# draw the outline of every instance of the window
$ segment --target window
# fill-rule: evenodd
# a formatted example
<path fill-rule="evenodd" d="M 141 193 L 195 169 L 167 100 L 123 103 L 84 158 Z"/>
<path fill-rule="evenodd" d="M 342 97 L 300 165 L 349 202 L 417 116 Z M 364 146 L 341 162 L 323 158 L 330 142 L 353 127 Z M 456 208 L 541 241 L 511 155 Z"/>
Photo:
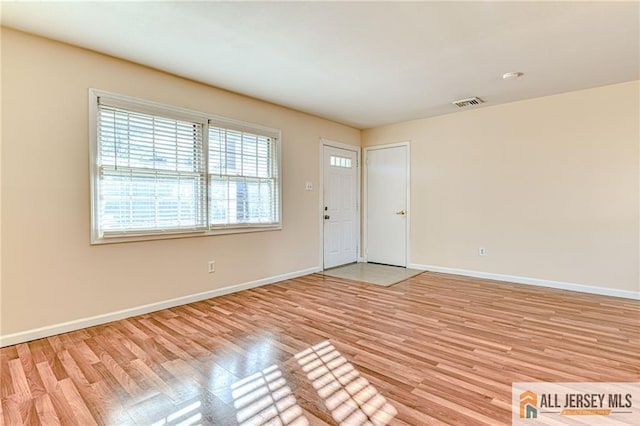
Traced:
<path fill-rule="evenodd" d="M 338 156 L 331 155 L 330 158 L 330 166 L 337 167 L 347 168 L 351 168 L 352 166 L 352 161 L 350 158 Z"/>
<path fill-rule="evenodd" d="M 91 90 L 92 214 L 92 239 L 94 243 L 166 237 L 175 234 L 209 234 L 280 228 L 279 131 L 259 126 L 235 121 Z"/>
<path fill-rule="evenodd" d="M 278 191 L 277 168 L 274 160 L 275 140 L 267 136 L 210 126 L 209 131 L 209 167 L 210 209 L 210 223 L 212 227 L 246 224 L 272 224 L 278 221 Z"/>

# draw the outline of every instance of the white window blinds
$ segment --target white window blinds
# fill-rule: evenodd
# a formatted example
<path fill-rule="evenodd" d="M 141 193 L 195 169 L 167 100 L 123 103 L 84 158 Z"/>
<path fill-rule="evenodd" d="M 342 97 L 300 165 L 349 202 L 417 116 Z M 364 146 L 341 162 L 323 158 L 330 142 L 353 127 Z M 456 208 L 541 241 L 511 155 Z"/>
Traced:
<path fill-rule="evenodd" d="M 257 225 L 274 224 L 279 222 L 279 193 L 276 144 L 275 138 L 246 132 L 218 127 L 210 125 L 208 134 L 209 144 L 210 214 L 210 223 L 212 228 L 243 225 Z"/>
<path fill-rule="evenodd" d="M 92 243 L 160 238 L 167 234 L 207 234 L 239 232 L 255 229 L 281 229 L 281 215 L 279 130 L 112 94 L 90 89 L 92 174 Z"/>
<path fill-rule="evenodd" d="M 125 110 L 99 102 L 98 113 L 99 167 L 99 206 L 100 228 L 104 234 L 123 234 L 153 231 L 160 232 L 195 230 L 206 227 L 206 172 L 203 151 L 202 124 Z"/>

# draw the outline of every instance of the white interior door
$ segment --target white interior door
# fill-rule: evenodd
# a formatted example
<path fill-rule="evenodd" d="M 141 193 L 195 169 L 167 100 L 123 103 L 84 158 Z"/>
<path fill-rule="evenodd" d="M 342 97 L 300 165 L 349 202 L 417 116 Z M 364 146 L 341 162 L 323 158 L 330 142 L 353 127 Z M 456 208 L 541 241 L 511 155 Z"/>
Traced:
<path fill-rule="evenodd" d="M 408 201 L 407 193 L 408 183 L 408 145 L 397 145 L 389 147 L 373 148 L 366 150 L 366 258 L 367 262 L 379 263 L 407 267 L 407 247 Z"/>
<path fill-rule="evenodd" d="M 359 236 L 357 178 L 358 169 L 357 164 L 357 152 L 324 145 L 323 150 L 323 174 L 324 204 L 323 209 L 324 225 L 323 229 L 324 249 L 323 257 L 324 268 L 328 268 L 357 261 L 358 244 Z"/>

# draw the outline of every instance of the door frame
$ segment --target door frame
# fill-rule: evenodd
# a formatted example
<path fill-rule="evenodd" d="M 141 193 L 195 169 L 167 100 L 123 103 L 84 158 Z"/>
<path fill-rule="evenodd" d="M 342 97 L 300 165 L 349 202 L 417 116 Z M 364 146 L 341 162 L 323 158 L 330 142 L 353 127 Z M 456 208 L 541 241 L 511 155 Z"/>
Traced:
<path fill-rule="evenodd" d="M 325 138 L 320 138 L 319 151 L 319 166 L 320 173 L 319 182 L 319 204 L 318 208 L 319 232 L 319 244 L 320 248 L 319 255 L 319 264 L 320 270 L 324 270 L 324 173 L 324 150 L 325 146 L 351 151 L 356 153 L 356 222 L 358 239 L 357 244 L 357 261 L 362 262 L 362 252 L 361 201 L 362 194 L 361 189 L 361 163 L 361 149 L 359 146 L 351 145 Z"/>
<path fill-rule="evenodd" d="M 409 267 L 411 258 L 410 247 L 410 231 L 411 205 L 410 200 L 411 178 L 411 172 L 410 168 L 411 160 L 411 141 L 406 141 L 402 142 L 364 147 L 364 164 L 363 177 L 364 181 L 363 196 L 363 252 L 363 261 L 367 263 L 367 245 L 368 241 L 367 228 L 367 210 L 368 174 L 367 165 L 368 153 L 373 150 L 400 147 L 406 147 L 406 213 L 406 230 L 405 241 L 406 245 L 405 250 L 405 267 Z"/>

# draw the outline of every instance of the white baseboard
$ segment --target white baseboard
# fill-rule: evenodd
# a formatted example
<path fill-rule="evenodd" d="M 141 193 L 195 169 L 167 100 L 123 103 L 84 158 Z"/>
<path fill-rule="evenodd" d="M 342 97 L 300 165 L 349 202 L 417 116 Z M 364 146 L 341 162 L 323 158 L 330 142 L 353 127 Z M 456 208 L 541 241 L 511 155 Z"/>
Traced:
<path fill-rule="evenodd" d="M 509 275 L 484 272 L 453 268 L 418 264 L 409 264 L 407 268 L 458 275 L 522 284 L 553 288 L 602 295 L 640 300 L 640 293 L 636 292 L 572 283 Z"/>
<path fill-rule="evenodd" d="M 167 300 L 94 316 L 66 322 L 16 333 L 0 336 L 0 347 L 8 346 L 54 335 L 73 331 L 130 317 L 190 303 L 273 283 L 302 276 L 321 271 L 321 267 L 313 267 L 307 269 L 239 284 Z"/>

